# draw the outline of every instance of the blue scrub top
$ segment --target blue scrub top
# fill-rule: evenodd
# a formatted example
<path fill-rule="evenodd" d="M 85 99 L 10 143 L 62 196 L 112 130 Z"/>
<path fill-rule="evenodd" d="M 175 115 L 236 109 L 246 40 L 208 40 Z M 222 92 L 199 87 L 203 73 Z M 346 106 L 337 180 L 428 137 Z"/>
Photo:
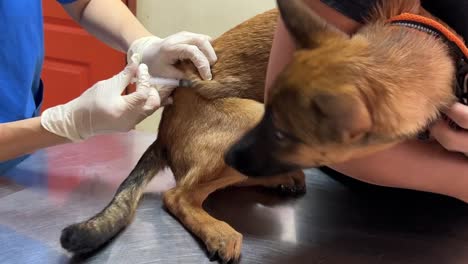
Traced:
<path fill-rule="evenodd" d="M 35 117 L 39 115 L 43 97 L 43 88 L 41 78 L 41 74 L 44 58 L 44 45 L 43 28 L 42 1 L 34 0 L 2 0 L 0 3 L 0 27 L 2 32 L 0 34 L 0 123 L 10 122 Z M 7 170 L 13 167 L 26 158 L 28 156 L 24 156 L 7 162 L 0 163 L 0 175 Z M 63 4 L 74 2 L 75 0 L 56 0 Z"/>

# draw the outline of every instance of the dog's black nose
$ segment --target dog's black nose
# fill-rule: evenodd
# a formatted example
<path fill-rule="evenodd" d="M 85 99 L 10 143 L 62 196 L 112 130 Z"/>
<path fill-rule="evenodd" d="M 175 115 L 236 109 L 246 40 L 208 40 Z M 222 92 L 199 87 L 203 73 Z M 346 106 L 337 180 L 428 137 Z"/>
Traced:
<path fill-rule="evenodd" d="M 233 149 L 232 148 L 225 154 L 224 159 L 225 163 L 229 166 L 233 168 L 236 168 L 236 156 Z"/>
<path fill-rule="evenodd" d="M 249 176 L 251 175 L 253 170 L 252 165 L 254 162 L 250 156 L 244 151 L 243 151 L 236 146 L 235 146 L 228 151 L 225 156 L 225 163 L 229 166 L 240 172 L 245 175 Z"/>
<path fill-rule="evenodd" d="M 228 150 L 224 157 L 225 163 L 229 166 L 248 177 L 254 177 L 271 176 L 292 171 L 295 167 L 283 163 L 275 158 L 273 153 L 274 153 L 277 147 L 274 142 L 270 140 L 268 136 L 265 136 L 264 129 L 262 129 L 262 125 L 260 125 L 250 131 L 245 135 Z"/>
<path fill-rule="evenodd" d="M 233 168 L 243 174 L 250 177 L 254 177 L 265 176 L 264 172 L 267 171 L 267 164 L 264 163 L 264 157 L 259 153 L 252 152 L 250 148 L 246 147 L 241 144 L 233 146 L 226 154 L 225 157 L 225 163 L 229 166 Z"/>
<path fill-rule="evenodd" d="M 295 167 L 280 163 L 273 159 L 266 153 L 256 153 L 256 155 L 248 149 L 240 148 L 239 146 L 235 146 L 226 153 L 225 158 L 225 163 L 229 166 L 233 168 L 243 174 L 249 177 L 261 177 L 278 175 L 282 173 L 286 173 L 296 169 Z"/>

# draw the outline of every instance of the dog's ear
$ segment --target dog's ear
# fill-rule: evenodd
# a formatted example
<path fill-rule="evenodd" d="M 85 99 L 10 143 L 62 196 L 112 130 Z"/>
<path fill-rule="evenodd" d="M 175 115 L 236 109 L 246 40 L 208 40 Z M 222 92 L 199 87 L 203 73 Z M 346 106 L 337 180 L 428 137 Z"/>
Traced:
<path fill-rule="evenodd" d="M 301 48 L 310 48 L 312 49 L 318 47 L 322 41 L 328 38 L 333 37 L 347 38 L 346 34 L 345 34 L 334 27 L 329 25 L 306 5 L 302 0 L 277 0 L 279 10 L 286 27 Z"/>
<path fill-rule="evenodd" d="M 334 141 L 338 140 L 344 143 L 351 143 L 356 142 L 365 137 L 371 130 L 372 124 L 370 113 L 362 99 L 354 95 L 348 94 L 333 94 L 321 93 L 311 98 L 310 105 L 311 113 L 315 120 L 320 123 L 318 125 L 320 128 L 320 137 L 323 139 L 328 139 Z"/>

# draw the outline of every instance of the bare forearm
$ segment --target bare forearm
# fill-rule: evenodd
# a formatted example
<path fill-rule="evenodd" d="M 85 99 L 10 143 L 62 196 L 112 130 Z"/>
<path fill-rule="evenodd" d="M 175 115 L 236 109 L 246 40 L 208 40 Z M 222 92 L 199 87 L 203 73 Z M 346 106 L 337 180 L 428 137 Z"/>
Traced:
<path fill-rule="evenodd" d="M 133 41 L 139 38 L 152 35 L 138 20 L 121 0 L 78 0 L 75 3 L 64 5 L 65 10 L 83 27 L 90 33 L 105 43 L 114 48 L 123 52 L 126 52 Z"/>
<path fill-rule="evenodd" d="M 344 174 L 363 181 L 383 186 L 403 188 L 438 193 L 454 197 L 462 200 L 468 203 L 468 159 L 462 154 L 449 152 L 435 142 L 431 144 L 415 141 L 404 143 L 387 150 L 372 155 L 364 158 L 354 160 L 341 164 L 333 166 L 334 169 Z"/>
<path fill-rule="evenodd" d="M 69 142 L 67 139 L 60 137 L 45 130 L 41 125 L 40 117 L 29 119 L 13 122 L 0 124 L 0 161 L 5 161 L 27 154 L 31 153 L 42 148 L 48 147 Z"/>

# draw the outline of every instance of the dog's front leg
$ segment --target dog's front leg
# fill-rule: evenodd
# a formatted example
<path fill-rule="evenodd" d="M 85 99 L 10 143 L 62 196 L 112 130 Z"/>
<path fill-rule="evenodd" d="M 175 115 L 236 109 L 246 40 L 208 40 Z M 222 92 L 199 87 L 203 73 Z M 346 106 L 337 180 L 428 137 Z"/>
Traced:
<path fill-rule="evenodd" d="M 260 177 L 250 178 L 236 185 L 240 187 L 255 186 L 262 186 L 277 191 L 279 195 L 291 196 L 295 197 L 303 195 L 306 193 L 306 187 L 304 171 L 300 170 L 285 174 L 268 177 Z"/>
<path fill-rule="evenodd" d="M 168 191 L 164 194 L 164 203 L 168 210 L 186 227 L 195 235 L 203 241 L 206 246 L 211 259 L 218 256 L 223 263 L 239 260 L 242 246 L 242 234 L 239 233 L 226 223 L 216 219 L 208 214 L 202 207 L 204 200 L 213 192 L 244 180 L 247 178 L 228 168 L 224 173 L 212 181 L 188 186 L 180 185 Z M 185 176 L 198 178 L 199 175 L 189 175 Z"/>

